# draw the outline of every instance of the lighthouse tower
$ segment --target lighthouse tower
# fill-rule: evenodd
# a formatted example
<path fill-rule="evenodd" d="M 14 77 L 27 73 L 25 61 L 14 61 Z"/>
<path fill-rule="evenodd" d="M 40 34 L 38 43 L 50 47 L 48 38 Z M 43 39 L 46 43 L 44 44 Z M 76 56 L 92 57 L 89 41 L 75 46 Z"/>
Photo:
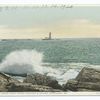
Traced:
<path fill-rule="evenodd" d="M 47 39 L 51 40 L 52 39 L 51 35 L 51 32 L 49 32 L 49 38 Z"/>

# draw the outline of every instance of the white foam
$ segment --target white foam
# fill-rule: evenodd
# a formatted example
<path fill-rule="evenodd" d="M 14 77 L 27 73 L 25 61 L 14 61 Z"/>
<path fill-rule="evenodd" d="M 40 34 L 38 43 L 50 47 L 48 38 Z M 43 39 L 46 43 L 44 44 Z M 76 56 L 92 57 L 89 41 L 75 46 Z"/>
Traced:
<path fill-rule="evenodd" d="M 18 74 L 31 73 L 37 72 L 41 73 L 43 72 L 42 69 L 41 65 L 43 57 L 43 54 L 38 52 L 35 50 L 23 50 L 19 51 L 16 51 L 12 52 L 5 57 L 5 58 L 0 65 L 0 71 L 4 71 L 10 73 Z"/>
<path fill-rule="evenodd" d="M 67 72 L 62 75 L 61 76 L 60 82 L 58 83 L 62 84 L 66 83 L 69 79 L 73 79 L 76 78 L 76 77 L 78 74 L 77 70 L 76 72 L 75 69 L 69 69 Z"/>
<path fill-rule="evenodd" d="M 42 65 L 44 64 L 43 61 L 43 53 L 39 52 L 35 50 L 21 50 L 19 51 L 14 51 L 8 54 L 5 58 L 0 65 L 0 71 L 2 71 L 13 74 L 20 74 L 35 73 L 47 74 L 47 76 L 51 76 L 56 78 L 59 82 L 61 84 L 63 84 L 67 82 L 67 80 L 71 79 L 76 77 L 81 69 L 82 68 L 86 66 L 87 66 L 94 67 L 89 65 L 90 64 L 76 63 L 72 63 L 66 65 L 66 67 L 64 63 L 64 67 L 62 66 L 58 68 L 55 66 L 53 69 L 51 65 L 52 65 L 52 64 L 49 66 Z M 100 67 L 100 66 L 96 66 L 99 67 Z"/>

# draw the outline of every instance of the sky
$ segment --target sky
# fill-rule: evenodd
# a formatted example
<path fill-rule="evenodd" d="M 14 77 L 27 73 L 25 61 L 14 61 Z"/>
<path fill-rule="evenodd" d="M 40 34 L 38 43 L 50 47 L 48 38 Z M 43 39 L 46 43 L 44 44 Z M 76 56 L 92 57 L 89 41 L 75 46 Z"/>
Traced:
<path fill-rule="evenodd" d="M 16 38 L 19 39 L 21 38 L 40 39 L 48 36 L 48 33 L 51 32 L 53 38 L 93 38 L 97 37 L 100 38 L 100 6 L 74 6 L 71 8 L 67 8 L 55 7 L 49 8 L 51 7 L 42 7 L 44 8 L 38 7 L 7 7 L 0 8 L 0 38 L 3 39 L 7 38 L 8 39 Z"/>

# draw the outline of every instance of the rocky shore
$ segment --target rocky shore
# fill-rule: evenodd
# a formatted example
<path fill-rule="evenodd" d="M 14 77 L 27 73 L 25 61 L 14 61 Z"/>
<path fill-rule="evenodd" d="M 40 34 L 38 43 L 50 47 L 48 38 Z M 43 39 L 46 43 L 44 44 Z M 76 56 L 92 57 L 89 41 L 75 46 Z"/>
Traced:
<path fill-rule="evenodd" d="M 83 68 L 75 79 L 68 80 L 68 82 L 64 85 L 64 89 L 66 90 L 77 91 L 86 91 L 84 92 L 93 91 L 100 91 L 100 70 L 98 70 L 91 68 Z"/>
<path fill-rule="evenodd" d="M 16 79 L 15 79 L 11 76 L 7 74 L 1 72 L 0 75 L 0 92 L 33 92 L 31 91 L 36 92 L 61 92 L 63 91 L 61 85 L 59 85 L 57 80 L 55 80 L 55 78 L 40 74 L 36 73 L 37 74 L 31 74 L 26 76 L 25 80 L 22 82 L 21 82 Z"/>
<path fill-rule="evenodd" d="M 23 82 L 21 82 L 14 78 L 10 75 L 6 74 L 2 72 L 0 72 L 0 92 L 60 92 L 75 91 L 73 92 L 77 91 L 81 92 L 82 91 L 86 92 L 91 91 L 100 91 L 100 71 L 92 68 L 86 68 L 84 67 L 80 72 L 76 78 L 75 79 L 71 79 L 66 82 L 67 83 L 62 85 L 62 87 L 54 77 L 51 77 L 37 73 L 33 74 L 30 74 L 26 76 Z"/>

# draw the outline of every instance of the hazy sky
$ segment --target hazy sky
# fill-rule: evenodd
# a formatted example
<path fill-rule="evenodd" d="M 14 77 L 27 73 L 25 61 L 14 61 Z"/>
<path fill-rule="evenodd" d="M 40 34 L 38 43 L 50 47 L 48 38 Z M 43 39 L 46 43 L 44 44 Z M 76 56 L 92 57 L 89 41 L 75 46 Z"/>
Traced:
<path fill-rule="evenodd" d="M 65 9 L 59 8 L 32 8 L 28 7 L 24 8 L 25 7 L 18 7 L 16 10 L 15 8 L 11 9 L 3 8 L 5 9 L 0 9 L 0 38 L 43 38 L 47 36 L 49 32 L 52 32 L 52 36 L 55 38 L 67 38 L 92 37 L 100 37 L 100 6 L 93 6 L 91 7 L 82 7 L 64 8 Z"/>

